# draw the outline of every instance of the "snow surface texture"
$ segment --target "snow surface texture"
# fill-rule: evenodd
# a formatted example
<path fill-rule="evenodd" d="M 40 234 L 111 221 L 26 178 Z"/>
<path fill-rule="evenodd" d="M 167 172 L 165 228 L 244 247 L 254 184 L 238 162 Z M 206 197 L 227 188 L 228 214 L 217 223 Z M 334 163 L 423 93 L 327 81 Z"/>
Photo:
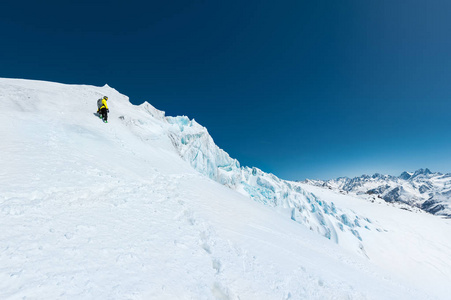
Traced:
<path fill-rule="evenodd" d="M 376 200 L 377 197 L 389 203 L 406 204 L 400 206 L 405 209 L 408 209 L 407 205 L 414 208 L 418 208 L 433 214 L 447 217 L 451 217 L 451 174 L 444 174 L 437 172 L 433 172 L 427 169 L 420 169 L 414 172 L 404 172 L 398 177 L 387 175 L 382 175 L 378 173 L 371 176 L 365 175 L 353 178 L 342 177 L 335 180 L 329 180 L 325 181 L 317 180 L 307 180 L 304 182 L 314 185 L 327 188 L 334 190 L 358 195 L 365 199 Z"/>
<path fill-rule="evenodd" d="M 139 106 L 130 105 L 127 97 L 107 86 L 97 87 L 0 78 L 0 298 L 77 299 L 446 299 L 451 291 L 451 222 L 426 214 L 416 214 L 364 201 L 305 184 L 288 182 L 254 168 L 242 167 L 214 144 L 206 129 L 185 117 L 167 117 L 147 103 Z M 104 124 L 95 116 L 96 100 L 104 95 L 109 95 L 110 123 Z"/>

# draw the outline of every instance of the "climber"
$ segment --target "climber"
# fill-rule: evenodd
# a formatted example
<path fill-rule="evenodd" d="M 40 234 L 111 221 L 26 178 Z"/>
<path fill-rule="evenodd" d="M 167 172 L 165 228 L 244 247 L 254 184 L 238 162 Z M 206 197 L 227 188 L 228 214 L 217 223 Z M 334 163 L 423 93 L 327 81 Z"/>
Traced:
<path fill-rule="evenodd" d="M 104 98 L 98 100 L 97 103 L 98 108 L 97 113 L 99 114 L 99 118 L 100 116 L 106 124 L 107 122 L 109 110 L 107 104 L 108 97 L 106 96 L 102 97 Z"/>

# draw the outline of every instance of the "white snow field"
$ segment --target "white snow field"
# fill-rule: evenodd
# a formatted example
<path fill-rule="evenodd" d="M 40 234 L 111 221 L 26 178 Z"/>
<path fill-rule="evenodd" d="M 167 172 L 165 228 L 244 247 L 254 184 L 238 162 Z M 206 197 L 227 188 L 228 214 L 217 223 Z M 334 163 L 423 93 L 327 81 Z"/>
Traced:
<path fill-rule="evenodd" d="M 0 78 L 0 299 L 451 299 L 451 221 L 422 212 L 409 212 L 381 203 L 372 203 L 309 185 L 284 181 L 255 168 L 243 167 L 215 145 L 205 128 L 185 117 L 167 117 L 147 103 L 135 107 L 127 98 L 108 86 L 100 87 Z M 94 115 L 97 99 L 104 95 L 109 95 L 110 118 L 107 125 Z"/>

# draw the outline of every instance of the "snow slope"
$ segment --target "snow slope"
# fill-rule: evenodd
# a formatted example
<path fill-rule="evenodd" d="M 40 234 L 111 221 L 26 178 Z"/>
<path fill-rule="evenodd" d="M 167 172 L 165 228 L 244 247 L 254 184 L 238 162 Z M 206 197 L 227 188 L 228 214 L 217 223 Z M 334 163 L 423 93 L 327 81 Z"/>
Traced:
<path fill-rule="evenodd" d="M 427 214 L 415 214 L 362 201 L 307 185 L 284 181 L 255 168 L 243 168 L 216 146 L 204 128 L 185 117 L 168 118 L 149 104 L 133 106 L 124 95 L 107 86 L 99 87 L 10 79 L 0 79 L 0 280 L 0 299 L 34 298 L 43 299 L 437 299 L 446 299 L 451 291 L 451 223 Z M 104 125 L 94 114 L 97 98 L 109 95 L 110 123 Z"/>

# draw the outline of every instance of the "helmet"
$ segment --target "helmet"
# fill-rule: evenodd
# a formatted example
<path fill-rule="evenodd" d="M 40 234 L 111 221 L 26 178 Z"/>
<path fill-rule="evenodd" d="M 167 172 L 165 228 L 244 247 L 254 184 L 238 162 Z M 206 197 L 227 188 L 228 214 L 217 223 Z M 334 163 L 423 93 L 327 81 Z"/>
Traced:
<path fill-rule="evenodd" d="M 104 96 L 103 99 L 108 100 L 108 97 L 106 96 Z"/>

